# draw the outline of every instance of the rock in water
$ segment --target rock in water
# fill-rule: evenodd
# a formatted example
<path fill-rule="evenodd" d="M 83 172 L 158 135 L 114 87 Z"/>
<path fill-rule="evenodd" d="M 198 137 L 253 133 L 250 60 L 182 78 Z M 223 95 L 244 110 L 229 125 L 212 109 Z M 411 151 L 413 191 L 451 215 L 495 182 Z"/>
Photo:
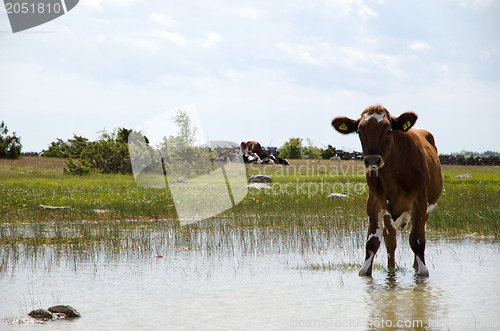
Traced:
<path fill-rule="evenodd" d="M 73 307 L 66 305 L 58 305 L 48 308 L 48 310 L 49 312 L 54 313 L 64 314 L 66 317 L 67 318 L 82 317 L 81 316 Z"/>
<path fill-rule="evenodd" d="M 52 320 L 53 318 L 53 316 L 51 312 L 45 309 L 36 309 L 38 310 L 34 310 L 27 314 L 30 316 L 38 320 Z"/>

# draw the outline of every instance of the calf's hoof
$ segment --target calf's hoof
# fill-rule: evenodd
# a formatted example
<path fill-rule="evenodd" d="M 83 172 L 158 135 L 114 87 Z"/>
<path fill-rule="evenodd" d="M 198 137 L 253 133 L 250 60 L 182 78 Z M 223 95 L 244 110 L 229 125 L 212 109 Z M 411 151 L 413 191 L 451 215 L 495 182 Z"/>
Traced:
<path fill-rule="evenodd" d="M 417 255 L 416 259 L 417 263 L 417 275 L 421 277 L 427 277 L 429 276 L 429 272 L 426 266 Z"/>

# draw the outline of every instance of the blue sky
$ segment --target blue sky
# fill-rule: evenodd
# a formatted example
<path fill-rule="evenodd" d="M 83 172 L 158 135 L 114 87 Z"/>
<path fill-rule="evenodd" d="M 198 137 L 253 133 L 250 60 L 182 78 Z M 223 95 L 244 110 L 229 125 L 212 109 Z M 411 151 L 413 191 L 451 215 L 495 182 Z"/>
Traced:
<path fill-rule="evenodd" d="M 280 146 L 291 137 L 309 138 L 316 146 L 361 150 L 357 136 L 342 136 L 333 130 L 329 122 L 336 116 L 343 115 L 357 118 L 365 107 L 381 103 L 394 115 L 413 110 L 420 116 L 416 126 L 426 128 L 434 134 L 440 152 L 500 150 L 500 131 L 496 124 L 500 95 L 500 2 L 492 0 L 454 0 L 392 1 L 386 0 L 292 1 L 163 1 L 141 0 L 81 0 L 77 6 L 62 17 L 24 32 L 12 34 L 5 9 L 0 10 L 0 119 L 21 136 L 24 151 L 41 151 L 57 138 L 68 139 L 75 134 L 95 139 L 99 130 L 121 127 L 133 128 L 160 113 L 189 105 L 196 105 L 206 135 L 212 140 L 258 140 L 264 145 Z"/>

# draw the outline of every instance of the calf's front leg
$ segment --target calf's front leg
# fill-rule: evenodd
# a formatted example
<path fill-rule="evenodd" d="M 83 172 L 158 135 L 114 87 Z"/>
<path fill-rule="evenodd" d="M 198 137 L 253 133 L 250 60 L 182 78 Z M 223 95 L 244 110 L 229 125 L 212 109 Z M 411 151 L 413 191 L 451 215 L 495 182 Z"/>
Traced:
<path fill-rule="evenodd" d="M 359 276 L 371 276 L 372 272 L 373 259 L 380 246 L 381 236 L 381 221 L 378 216 L 370 215 L 368 216 L 369 222 L 369 226 L 366 244 L 366 249 L 365 260 L 363 265 L 359 272 Z"/>

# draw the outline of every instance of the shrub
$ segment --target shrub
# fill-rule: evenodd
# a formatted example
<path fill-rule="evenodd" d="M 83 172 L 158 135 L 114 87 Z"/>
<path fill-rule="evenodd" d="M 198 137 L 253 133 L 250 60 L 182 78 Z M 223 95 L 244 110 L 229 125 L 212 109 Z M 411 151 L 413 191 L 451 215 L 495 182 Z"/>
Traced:
<path fill-rule="evenodd" d="M 208 147 L 199 146 L 195 146 L 197 128 L 193 124 L 187 112 L 179 109 L 171 119 L 176 125 L 178 129 L 177 135 L 164 136 L 160 143 L 155 146 L 150 146 L 147 138 L 140 133 L 134 132 L 131 139 L 132 143 L 129 145 L 131 158 L 138 169 L 143 168 L 140 172 L 152 172 L 157 173 L 166 172 L 169 176 L 176 177 L 185 177 L 190 178 L 209 173 L 212 169 L 212 163 L 210 162 L 211 152 Z"/>
<path fill-rule="evenodd" d="M 325 149 L 321 151 L 321 155 L 322 159 L 330 159 L 335 156 L 337 152 L 336 149 L 337 148 L 332 147 L 334 146 L 328 145 L 327 149 Z"/>
<path fill-rule="evenodd" d="M 74 163 L 72 159 L 69 159 L 66 163 L 66 167 L 63 169 L 64 173 L 67 173 L 75 175 L 82 175 L 87 174 L 93 170 L 89 162 L 82 160 L 78 163 Z"/>
<path fill-rule="evenodd" d="M 103 131 L 99 140 L 90 142 L 86 138 L 75 136 L 75 138 L 70 140 L 66 143 L 59 139 L 49 148 L 50 156 L 63 156 L 77 159 L 76 160 L 70 159 L 66 162 L 65 172 L 70 174 L 83 175 L 93 171 L 104 173 L 120 173 L 127 174 L 132 172 L 128 147 L 128 136 L 132 130 L 121 128 L 111 133 Z"/>
<path fill-rule="evenodd" d="M 303 152 L 302 139 L 300 138 L 290 138 L 279 150 L 280 157 L 284 158 L 293 159 L 301 159 L 302 157 Z"/>
<path fill-rule="evenodd" d="M 19 157 L 21 153 L 22 146 L 21 144 L 20 137 L 16 136 L 15 131 L 12 135 L 8 135 L 8 128 L 2 120 L 0 127 L 0 158 L 6 158 L 15 159 Z"/>
<path fill-rule="evenodd" d="M 311 140 L 309 139 L 307 139 L 308 146 L 303 147 L 302 156 L 306 159 L 320 159 L 321 157 L 321 151 L 318 147 L 314 146 Z"/>
<path fill-rule="evenodd" d="M 88 139 L 83 137 L 74 135 L 73 139 L 69 139 L 65 142 L 61 139 L 58 138 L 56 141 L 51 143 L 48 150 L 44 151 L 44 156 L 51 157 L 80 158 L 81 153 L 88 143 Z"/>
<path fill-rule="evenodd" d="M 98 141 L 88 143 L 84 150 L 82 151 L 80 159 L 88 164 L 92 168 L 103 173 L 132 173 L 132 171 L 128 149 L 128 145 L 125 143 L 119 142 L 112 140 L 100 140 Z"/>

